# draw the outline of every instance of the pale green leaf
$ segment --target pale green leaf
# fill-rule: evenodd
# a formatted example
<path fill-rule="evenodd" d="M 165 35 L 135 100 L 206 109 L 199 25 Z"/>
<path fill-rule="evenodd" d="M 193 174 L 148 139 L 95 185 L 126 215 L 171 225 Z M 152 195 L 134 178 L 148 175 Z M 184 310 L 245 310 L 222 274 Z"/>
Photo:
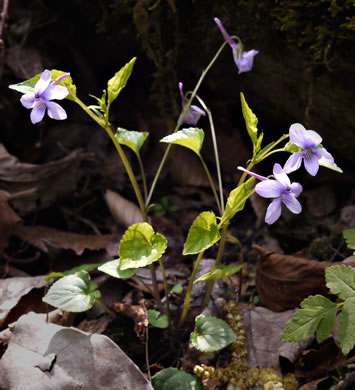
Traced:
<path fill-rule="evenodd" d="M 137 223 L 129 227 L 122 238 L 119 249 L 120 261 L 120 270 L 123 270 L 131 268 L 137 268 L 144 267 L 158 260 L 166 250 L 167 245 L 167 241 L 165 237 L 159 233 L 155 233 L 153 227 L 145 222 L 143 223 Z"/>
<path fill-rule="evenodd" d="M 179 295 L 183 293 L 184 289 L 182 285 L 181 284 L 177 284 L 173 286 L 172 291 L 174 293 Z"/>
<path fill-rule="evenodd" d="M 160 371 L 152 377 L 152 383 L 155 390 L 203 390 L 202 386 L 197 380 L 194 376 L 185 372 L 172 367 L 170 367 Z"/>
<path fill-rule="evenodd" d="M 329 267 L 327 267 L 325 271 L 326 285 L 329 289 L 331 293 L 336 295 L 340 298 L 344 300 L 348 298 L 355 297 L 355 270 L 353 267 L 342 264 Z"/>
<path fill-rule="evenodd" d="M 148 310 L 149 323 L 153 326 L 159 328 L 167 328 L 169 325 L 168 318 L 165 314 L 161 314 L 159 311 L 153 310 L 149 309 L 151 310 Z"/>
<path fill-rule="evenodd" d="M 346 300 L 343 307 L 338 319 L 339 323 L 338 331 L 338 335 L 341 348 L 344 355 L 348 354 L 354 347 L 355 343 L 355 298 L 353 297 Z"/>
<path fill-rule="evenodd" d="M 317 341 L 319 343 L 327 339 L 333 329 L 338 308 L 337 304 L 334 303 L 328 299 L 320 295 L 310 296 L 300 303 L 301 308 L 294 313 L 291 319 L 287 322 L 286 327 L 281 337 L 281 342 L 288 342 L 304 340 L 310 338 L 317 330 Z"/>
<path fill-rule="evenodd" d="M 107 92 L 108 96 L 108 105 L 109 105 L 117 98 L 119 94 L 126 85 L 128 80 L 131 75 L 136 58 L 134 57 L 131 61 L 121 68 L 108 82 Z"/>
<path fill-rule="evenodd" d="M 351 228 L 353 229 L 347 229 L 343 231 L 343 236 L 347 245 L 350 249 L 355 249 L 355 228 Z M 355 255 L 355 252 L 354 253 Z"/>
<path fill-rule="evenodd" d="M 119 143 L 128 147 L 134 152 L 137 153 L 139 152 L 149 133 L 147 132 L 130 131 L 122 128 L 117 128 L 117 133 L 116 131 L 115 137 Z"/>
<path fill-rule="evenodd" d="M 294 153 L 298 152 L 302 150 L 302 148 L 301 148 L 295 144 L 290 141 L 288 142 L 287 142 L 283 149 L 286 152 Z"/>
<path fill-rule="evenodd" d="M 93 306 L 95 302 L 101 295 L 97 288 L 96 283 L 92 282 L 87 271 L 79 271 L 77 273 L 62 277 L 51 286 L 43 300 L 45 302 L 64 311 L 71 312 L 81 312 L 89 310 Z"/>
<path fill-rule="evenodd" d="M 103 264 L 98 267 L 98 270 L 118 279 L 124 279 L 129 278 L 136 274 L 137 270 L 136 268 L 131 268 L 123 270 L 120 269 L 120 259 L 116 259 L 116 260 L 109 261 Z"/>
<path fill-rule="evenodd" d="M 234 217 L 235 214 L 243 209 L 246 201 L 250 195 L 255 179 L 256 178 L 252 177 L 250 179 L 241 185 L 232 190 L 227 200 L 227 203 L 225 211 L 221 219 L 220 226 L 228 220 Z"/>
<path fill-rule="evenodd" d="M 259 151 L 262 139 L 262 136 L 261 139 L 259 138 L 260 142 L 258 142 L 258 137 L 257 133 L 258 131 L 257 126 L 258 120 L 256 116 L 249 107 L 244 97 L 244 93 L 240 93 L 241 97 L 242 111 L 244 119 L 246 124 L 247 130 L 252 142 L 253 146 L 253 155 L 255 155 Z"/>
<path fill-rule="evenodd" d="M 66 271 L 62 272 L 53 272 L 46 276 L 45 280 L 48 281 L 53 278 L 61 277 L 76 273 L 83 270 L 87 272 L 90 272 L 94 270 L 102 264 L 100 263 L 96 264 L 83 264 Z"/>
<path fill-rule="evenodd" d="M 197 128 L 186 128 L 178 131 L 161 139 L 160 142 L 175 144 L 183 146 L 192 150 L 198 155 L 200 155 L 200 151 L 204 140 L 204 130 Z"/>
<path fill-rule="evenodd" d="M 194 281 L 194 283 L 205 281 L 209 281 L 221 279 L 228 277 L 232 275 L 241 270 L 242 266 L 243 265 L 220 265 L 222 266 L 217 266 L 212 268 L 209 272 L 203 275 Z"/>
<path fill-rule="evenodd" d="M 9 85 L 9 88 L 15 90 L 24 94 L 29 93 L 34 93 L 34 88 L 36 84 L 42 75 L 43 71 L 41 73 L 29 79 L 17 84 Z M 69 93 L 66 98 L 73 101 L 76 96 L 76 87 L 73 83 L 72 78 L 69 76 L 57 83 L 69 89 Z M 69 72 L 65 72 L 53 69 L 54 70 L 50 70 L 51 76 L 53 81 L 59 77 Z"/>
<path fill-rule="evenodd" d="M 185 255 L 195 254 L 207 249 L 215 244 L 220 239 L 220 235 L 217 224 L 215 214 L 212 212 L 203 212 L 197 217 L 190 228 L 186 242 L 184 246 L 183 253 Z"/>
<path fill-rule="evenodd" d="M 213 316 L 208 316 L 200 315 L 195 318 L 196 326 L 196 332 L 192 332 L 190 336 L 190 341 L 196 349 L 202 352 L 213 352 L 221 350 L 235 341 L 236 341 L 236 335 L 228 324 L 224 320 L 217 318 Z"/>

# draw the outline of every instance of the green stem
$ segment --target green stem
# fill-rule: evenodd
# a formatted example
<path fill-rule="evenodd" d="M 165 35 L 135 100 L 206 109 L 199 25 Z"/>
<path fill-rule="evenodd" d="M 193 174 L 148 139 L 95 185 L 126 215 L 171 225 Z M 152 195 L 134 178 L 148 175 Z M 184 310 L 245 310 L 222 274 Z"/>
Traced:
<path fill-rule="evenodd" d="M 215 198 L 220 215 L 223 215 L 223 212 L 221 204 L 216 191 L 212 176 L 211 175 L 209 171 L 208 167 L 205 162 L 202 156 L 200 154 L 199 156 L 200 160 L 202 164 L 207 176 L 211 187 Z"/>
<path fill-rule="evenodd" d="M 218 182 L 220 195 L 220 215 L 223 215 L 224 211 L 224 205 L 223 190 L 221 172 L 220 166 L 218 149 L 216 137 L 215 132 L 214 124 L 211 111 L 208 109 L 204 102 L 200 97 L 196 95 L 196 97 L 206 112 L 207 112 L 209 120 L 213 145 L 215 157 L 217 173 Z"/>
<path fill-rule="evenodd" d="M 190 305 L 191 301 L 191 296 L 193 284 L 197 271 L 203 255 L 205 251 L 203 251 L 199 253 L 197 258 L 191 275 L 189 281 L 188 287 L 185 298 L 183 310 L 179 323 L 179 327 L 181 327 L 185 321 Z"/>
<path fill-rule="evenodd" d="M 222 229 L 221 238 L 219 245 L 216 261 L 214 267 L 216 267 L 220 265 L 222 258 L 224 250 L 226 240 L 228 224 L 224 224 Z M 214 285 L 214 280 L 210 281 L 209 280 L 207 291 L 204 298 L 203 303 L 203 307 L 207 307 Z"/>
<path fill-rule="evenodd" d="M 193 100 L 194 99 L 201 84 L 210 69 L 215 62 L 225 46 L 226 46 L 227 42 L 225 41 L 221 46 L 211 61 L 206 68 L 202 73 L 185 107 L 181 116 L 178 121 L 176 126 L 173 132 L 174 134 L 180 128 L 181 124 L 189 109 Z M 153 180 L 146 202 L 146 206 L 149 206 L 156 184 L 166 160 L 170 150 L 172 146 L 170 143 L 166 149 L 160 164 Z"/>
<path fill-rule="evenodd" d="M 100 300 L 96 299 L 95 304 L 96 304 L 112 317 L 115 319 L 116 317 L 115 313 L 111 311 L 111 310 L 107 308 L 107 306 L 103 304 Z"/>
<path fill-rule="evenodd" d="M 170 308 L 169 307 L 169 296 L 168 285 L 166 275 L 165 268 L 161 259 L 160 257 L 159 262 L 159 263 L 161 270 L 163 279 L 165 295 L 166 299 L 166 313 L 167 313 L 169 328 L 171 324 Z"/>
<path fill-rule="evenodd" d="M 280 139 L 275 142 L 269 149 L 265 150 L 263 154 L 259 156 L 258 160 L 254 163 L 256 164 L 262 161 L 263 159 L 276 152 L 283 151 L 285 150 L 283 149 L 278 149 L 270 153 L 268 152 L 276 147 L 274 146 L 276 146 L 285 139 L 289 137 L 289 135 L 288 134 L 284 134 L 284 135 L 280 137 Z"/>
<path fill-rule="evenodd" d="M 144 194 L 144 198 L 147 199 L 147 193 L 148 195 L 147 189 L 147 185 L 145 172 L 143 163 L 139 152 L 136 152 L 136 155 L 139 165 L 142 177 L 143 187 Z"/>

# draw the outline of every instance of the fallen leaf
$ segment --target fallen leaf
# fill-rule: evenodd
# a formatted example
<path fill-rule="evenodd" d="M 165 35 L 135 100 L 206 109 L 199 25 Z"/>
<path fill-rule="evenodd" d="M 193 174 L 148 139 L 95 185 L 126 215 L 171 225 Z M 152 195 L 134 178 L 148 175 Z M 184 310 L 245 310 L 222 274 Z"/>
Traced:
<path fill-rule="evenodd" d="M 105 191 L 104 198 L 109 209 L 111 214 L 117 223 L 127 228 L 128 227 L 136 223 L 144 221 L 142 214 L 138 206 L 134 203 L 128 200 L 117 193 L 109 189 Z"/>
<path fill-rule="evenodd" d="M 328 381 L 329 378 L 327 377 L 323 377 L 307 383 L 302 386 L 301 386 L 299 390 L 316 390 L 318 389 L 318 385 L 324 382 Z"/>
<path fill-rule="evenodd" d="M 239 310 L 243 317 L 243 321 L 247 331 L 248 355 L 248 361 L 249 367 L 273 367 L 281 374 L 280 363 L 280 356 L 288 359 L 291 363 L 295 362 L 298 355 L 305 347 L 309 343 L 305 341 L 288 343 L 281 343 L 280 338 L 288 320 L 289 320 L 294 312 L 294 310 L 290 310 L 280 313 L 276 313 L 262 307 L 251 308 L 249 305 L 241 306 Z"/>
<path fill-rule="evenodd" d="M 16 214 L 8 203 L 8 194 L 5 192 L 0 190 L 0 257 L 7 246 L 9 237 L 10 237 L 15 229 L 16 224 L 21 221 L 21 218 Z"/>
<path fill-rule="evenodd" d="M 319 294 L 324 295 L 329 294 L 325 284 L 325 268 L 341 263 L 312 260 L 303 258 L 275 253 L 274 251 L 265 249 L 255 244 L 253 248 L 257 249 L 260 255 L 256 269 L 256 286 L 262 305 L 273 311 L 278 312 L 296 308 L 302 300 L 311 295 Z"/>
<path fill-rule="evenodd" d="M 135 330 L 137 335 L 140 339 L 144 339 L 145 331 L 149 324 L 148 314 L 146 309 L 139 305 L 130 305 L 123 303 L 112 303 L 110 306 L 115 312 L 120 313 L 132 319 L 135 323 Z"/>
<path fill-rule="evenodd" d="M 72 390 L 78 389 L 113 390 L 127 390 L 134 389 L 145 390 L 153 390 L 151 385 L 137 367 L 119 347 L 106 336 L 94 334 L 89 334 L 73 328 L 67 328 L 52 324 L 48 324 L 39 319 L 36 314 L 32 313 L 23 316 L 19 319 L 8 347 L 0 362 L 0 389 L 18 389 L 37 390 L 60 389 Z"/>
<path fill-rule="evenodd" d="M 37 298 L 37 307 L 40 305 L 45 308 L 41 300 L 44 288 L 47 284 L 45 280 L 45 276 L 38 276 L 36 277 L 18 277 L 3 279 L 0 280 L 0 327 L 3 328 L 10 322 L 16 321 L 18 317 L 34 309 L 30 304 L 31 298 L 30 298 L 25 302 L 21 299 L 27 296 L 32 290 L 36 290 L 40 292 L 39 296 Z M 20 301 L 22 302 L 20 306 Z"/>
<path fill-rule="evenodd" d="M 75 190 L 79 179 L 79 166 L 81 161 L 86 155 L 80 150 L 75 150 L 63 158 L 55 161 L 39 165 L 25 163 L 21 163 L 15 156 L 9 154 L 3 145 L 0 143 L 0 187 L 11 194 L 35 189 L 30 197 L 15 199 L 12 202 L 15 209 L 25 213 L 29 213 L 35 211 L 38 207 L 39 200 L 41 207 L 47 207 L 62 197 L 71 193 Z"/>
<path fill-rule="evenodd" d="M 77 255 L 81 255 L 85 249 L 93 250 L 106 249 L 111 256 L 116 256 L 118 252 L 118 247 L 121 236 L 114 234 L 110 234 L 98 236 L 90 235 L 85 235 L 67 232 L 44 226 L 26 226 L 18 224 L 14 232 L 15 235 L 22 240 L 32 245 L 46 253 L 52 247 L 62 249 L 70 249 L 76 252 Z"/>

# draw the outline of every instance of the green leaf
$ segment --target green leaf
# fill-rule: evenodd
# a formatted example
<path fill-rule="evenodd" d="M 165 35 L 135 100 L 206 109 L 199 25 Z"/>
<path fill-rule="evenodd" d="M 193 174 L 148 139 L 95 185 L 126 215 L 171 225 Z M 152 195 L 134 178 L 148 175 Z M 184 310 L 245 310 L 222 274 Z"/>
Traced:
<path fill-rule="evenodd" d="M 15 90 L 24 94 L 29 93 L 34 93 L 34 88 L 36 84 L 40 78 L 43 72 L 29 79 L 17 84 L 9 85 L 9 88 Z M 66 98 L 70 100 L 75 100 L 76 94 L 76 87 L 73 83 L 72 78 L 69 76 L 60 81 L 58 84 L 66 87 L 70 91 Z M 53 69 L 54 70 L 50 70 L 51 76 L 53 81 L 59 77 L 69 72 L 65 72 Z"/>
<path fill-rule="evenodd" d="M 295 144 L 290 141 L 288 142 L 287 142 L 283 149 L 283 150 L 287 152 L 294 153 L 298 152 L 302 150 L 302 148 L 301 148 Z"/>
<path fill-rule="evenodd" d="M 152 263 L 160 258 L 165 251 L 167 246 L 167 241 L 165 237 L 158 233 L 154 233 L 153 227 L 145 222 L 143 223 L 137 223 L 129 227 L 122 238 L 119 251 L 120 259 L 120 270 L 124 270 L 130 268 L 136 268 L 143 267 Z"/>
<path fill-rule="evenodd" d="M 161 139 L 160 142 L 175 144 L 183 146 L 192 150 L 198 155 L 200 155 L 200 151 L 204 140 L 204 130 L 197 128 L 186 128 L 178 131 Z"/>
<path fill-rule="evenodd" d="M 243 265 L 220 265 L 222 266 L 217 266 L 213 268 L 207 273 L 203 275 L 194 281 L 194 283 L 205 281 L 208 281 L 222 279 L 226 277 L 228 277 L 241 270 L 242 266 Z"/>
<path fill-rule="evenodd" d="M 168 318 L 166 315 L 162 314 L 158 311 L 154 310 L 148 310 L 149 322 L 152 326 L 159 328 L 167 328 L 169 325 Z"/>
<path fill-rule="evenodd" d="M 53 272 L 46 276 L 45 280 L 48 281 L 54 278 L 58 278 L 72 274 L 84 270 L 82 271 L 90 272 L 94 270 L 102 264 L 100 263 L 96 264 L 83 264 L 79 266 L 73 268 L 69 270 L 62 272 Z"/>
<path fill-rule="evenodd" d="M 203 212 L 197 217 L 190 228 L 186 242 L 184 246 L 183 253 L 184 255 L 195 254 L 207 249 L 215 244 L 220 239 L 220 235 L 217 224 L 215 214 L 212 212 Z"/>
<path fill-rule="evenodd" d="M 350 249 L 355 249 L 355 228 L 351 228 L 353 229 L 347 229 L 343 231 L 343 236 L 347 245 Z M 354 253 L 355 255 L 355 252 Z"/>
<path fill-rule="evenodd" d="M 136 58 L 134 58 L 117 72 L 108 82 L 107 93 L 108 91 L 108 105 L 109 105 L 117 98 L 119 94 L 126 85 L 128 80 L 131 75 Z"/>
<path fill-rule="evenodd" d="M 109 261 L 103 264 L 98 267 L 98 270 L 103 272 L 113 277 L 120 279 L 124 279 L 129 278 L 136 274 L 137 270 L 136 268 L 131 268 L 123 270 L 119 270 L 120 264 L 120 259 L 116 259 L 116 260 Z"/>
<path fill-rule="evenodd" d="M 258 120 L 256 116 L 249 107 L 244 97 L 244 93 L 241 93 L 241 100 L 243 116 L 246 124 L 247 130 L 252 142 L 253 146 L 253 155 L 255 156 L 258 151 L 259 151 L 262 139 L 262 137 L 258 139 L 257 133 L 258 131 L 257 126 Z"/>
<path fill-rule="evenodd" d="M 170 367 L 171 368 L 164 369 L 160 371 L 152 377 L 152 383 L 155 390 L 203 390 L 202 385 L 198 382 L 196 378 L 192 376 L 192 375 L 174 368 Z"/>
<path fill-rule="evenodd" d="M 329 267 L 327 267 L 325 271 L 326 285 L 329 289 L 331 293 L 336 295 L 343 300 L 345 300 L 348 298 L 355 297 L 355 270 L 353 267 L 342 264 Z"/>
<path fill-rule="evenodd" d="M 202 352 L 213 352 L 221 350 L 226 347 L 237 339 L 235 334 L 230 326 L 224 320 L 211 316 L 200 315 L 195 318 L 196 328 L 196 333 L 192 332 L 190 335 L 190 341 L 196 349 Z"/>
<path fill-rule="evenodd" d="M 235 214 L 243 209 L 246 201 L 250 195 L 251 190 L 252 190 L 255 179 L 253 176 L 244 183 L 233 190 L 231 192 L 227 200 L 227 203 L 225 211 L 221 219 L 220 225 L 222 225 L 228 220 L 234 217 Z"/>
<path fill-rule="evenodd" d="M 355 298 L 353 297 L 346 300 L 343 307 L 338 319 L 339 323 L 338 331 L 338 335 L 341 348 L 344 355 L 348 354 L 353 348 L 355 344 Z"/>
<path fill-rule="evenodd" d="M 320 295 L 310 296 L 300 303 L 301 308 L 294 313 L 291 319 L 287 322 L 286 327 L 280 339 L 281 342 L 288 342 L 304 340 L 312 336 L 315 331 L 317 331 L 317 342 L 319 343 L 327 339 L 334 327 L 336 315 L 339 306 L 326 298 Z"/>
<path fill-rule="evenodd" d="M 181 284 L 177 284 L 173 286 L 172 291 L 174 293 L 179 295 L 183 293 L 184 289 L 182 285 Z"/>
<path fill-rule="evenodd" d="M 115 135 L 115 137 L 120 144 L 125 145 L 130 148 L 133 152 L 138 153 L 149 134 L 148 132 L 143 132 L 131 131 L 121 128 L 117 128 L 117 132 Z"/>
<path fill-rule="evenodd" d="M 64 311 L 71 312 L 81 312 L 89 310 L 93 306 L 95 302 L 101 295 L 97 288 L 96 283 L 92 282 L 87 271 L 79 271 L 77 273 L 65 276 L 57 281 L 51 286 L 43 300 L 45 302 Z"/>

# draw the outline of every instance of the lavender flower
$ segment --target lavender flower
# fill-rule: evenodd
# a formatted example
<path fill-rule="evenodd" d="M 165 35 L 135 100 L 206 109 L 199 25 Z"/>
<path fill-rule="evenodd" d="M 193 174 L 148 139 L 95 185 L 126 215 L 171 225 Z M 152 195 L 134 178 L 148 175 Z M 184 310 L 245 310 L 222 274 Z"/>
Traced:
<path fill-rule="evenodd" d="M 182 124 L 185 123 L 185 124 L 196 125 L 202 115 L 204 116 L 206 115 L 204 110 L 195 105 L 191 105 L 185 115 L 183 119 Z M 178 120 L 180 121 L 180 119 L 183 114 L 185 108 L 187 104 L 187 101 L 184 95 L 183 90 L 183 85 L 180 81 L 179 86 L 180 94 L 181 96 L 183 109 L 180 115 Z"/>
<path fill-rule="evenodd" d="M 320 164 L 324 165 L 330 168 L 335 168 L 334 159 L 330 153 L 326 151 L 326 149 L 319 145 L 322 141 L 321 135 L 312 130 L 306 130 L 301 124 L 298 123 L 291 125 L 289 132 L 291 142 L 295 144 L 302 149 L 301 151 L 294 153 L 289 157 L 284 166 L 284 172 L 289 173 L 295 171 L 300 167 L 303 159 L 305 168 L 310 175 L 314 176 L 317 174 Z"/>
<path fill-rule="evenodd" d="M 283 202 L 292 213 L 299 214 L 302 210 L 302 206 L 296 198 L 299 196 L 302 191 L 302 186 L 298 183 L 291 183 L 291 182 L 286 173 L 279 164 L 275 164 L 273 168 L 273 174 L 276 180 L 270 179 L 253 173 L 241 167 L 237 168 L 257 178 L 262 181 L 255 186 L 255 190 L 257 194 L 265 198 L 275 198 L 268 207 L 265 218 L 265 222 L 268 224 L 272 224 L 278 220 L 281 214 L 281 207 Z"/>
<path fill-rule="evenodd" d="M 44 71 L 34 88 L 34 92 L 24 94 L 20 100 L 21 103 L 25 108 L 32 109 L 30 116 L 31 122 L 35 124 L 41 121 L 45 115 L 46 109 L 48 112 L 48 116 L 53 119 L 59 120 L 63 120 L 67 118 L 67 115 L 64 109 L 58 104 L 51 101 L 55 99 L 60 100 L 64 99 L 68 95 L 69 91 L 66 87 L 57 85 L 57 83 L 64 78 L 69 76 L 69 73 L 61 76 L 51 83 L 51 74 L 49 70 L 44 70 Z"/>
<path fill-rule="evenodd" d="M 252 69 L 253 65 L 254 56 L 258 54 L 257 50 L 244 51 L 241 43 L 238 45 L 226 31 L 220 20 L 216 17 L 214 19 L 220 30 L 223 36 L 230 46 L 231 46 L 233 55 L 234 61 L 238 68 L 239 74 L 243 72 L 247 72 Z"/>

